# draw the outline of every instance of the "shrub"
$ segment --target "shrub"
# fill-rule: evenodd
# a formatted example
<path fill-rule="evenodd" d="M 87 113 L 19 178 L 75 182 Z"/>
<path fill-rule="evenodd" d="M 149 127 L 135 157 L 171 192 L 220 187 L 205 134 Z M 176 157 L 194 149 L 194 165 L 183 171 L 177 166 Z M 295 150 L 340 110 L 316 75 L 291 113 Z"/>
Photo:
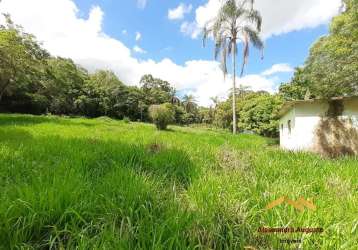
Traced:
<path fill-rule="evenodd" d="M 175 115 L 172 104 L 167 103 L 163 103 L 165 104 L 157 105 L 151 105 L 149 108 L 149 115 L 153 122 L 159 130 L 165 130 L 170 123 L 174 122 L 175 117 L 173 116 Z"/>
<path fill-rule="evenodd" d="M 130 124 L 130 119 L 128 117 L 124 117 L 123 120 L 123 122 L 128 124 L 129 122 Z"/>

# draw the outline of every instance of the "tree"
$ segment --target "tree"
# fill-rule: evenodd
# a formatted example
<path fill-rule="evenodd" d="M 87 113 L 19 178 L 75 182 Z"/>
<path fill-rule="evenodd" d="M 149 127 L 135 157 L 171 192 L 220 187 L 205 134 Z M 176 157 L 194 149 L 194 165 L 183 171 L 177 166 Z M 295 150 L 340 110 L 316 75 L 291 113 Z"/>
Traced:
<path fill-rule="evenodd" d="M 286 100 L 303 100 L 305 96 L 305 94 L 309 91 L 310 85 L 309 81 L 308 81 L 303 68 L 299 67 L 295 69 L 295 72 L 293 77 L 289 83 L 282 84 L 279 88 L 279 92 L 282 97 Z"/>
<path fill-rule="evenodd" d="M 181 102 L 179 97 L 176 96 L 176 92 L 173 88 L 172 90 L 170 99 L 170 103 L 174 105 L 180 106 Z"/>
<path fill-rule="evenodd" d="M 328 98 L 338 96 L 347 96 L 358 95 L 358 14 L 358 0 L 344 0 L 344 9 L 341 14 L 333 18 L 330 28 L 330 33 L 326 36 L 322 37 L 315 42 L 311 48 L 309 56 L 306 61 L 303 68 L 297 69 L 294 77 L 290 84 L 283 85 L 280 89 L 286 99 L 303 99 L 308 90 L 313 97 Z"/>
<path fill-rule="evenodd" d="M 140 100 L 139 102 L 138 100 L 138 107 L 140 111 L 140 121 L 143 122 L 143 115 L 144 111 L 147 107 L 147 106 L 144 102 Z"/>
<path fill-rule="evenodd" d="M 239 114 L 240 118 L 239 125 L 238 124 L 239 129 L 244 130 L 252 131 L 256 133 L 264 136 L 275 137 L 278 135 L 278 120 L 277 115 L 281 107 L 283 102 L 282 98 L 278 95 L 271 95 L 268 93 L 263 93 L 255 92 L 257 93 L 252 93 L 245 96 L 242 102 Z"/>
<path fill-rule="evenodd" d="M 129 87 L 123 84 L 112 71 L 100 70 L 90 75 L 85 83 L 83 96 L 82 94 L 76 102 L 76 104 L 84 115 L 95 117 L 103 115 L 121 119 L 127 117 L 134 121 L 139 119 L 144 120 L 146 119 L 147 105 L 142 100 L 144 99 L 144 95 L 142 91 L 136 87 Z"/>
<path fill-rule="evenodd" d="M 215 43 L 215 58 L 216 60 L 221 53 L 221 67 L 225 77 L 227 73 L 227 57 L 232 56 L 233 89 L 232 94 L 233 95 L 232 102 L 233 130 L 234 135 L 236 132 L 237 120 L 235 107 L 236 109 L 236 66 L 237 44 L 239 40 L 243 45 L 243 54 L 240 77 L 243 75 L 245 65 L 247 64 L 249 52 L 249 47 L 250 43 L 255 47 L 259 49 L 263 49 L 263 43 L 259 36 L 261 29 L 262 18 L 259 12 L 253 8 L 254 0 L 245 0 L 238 2 L 235 0 L 226 0 L 220 9 L 217 17 L 206 25 L 204 29 L 204 47 L 205 45 L 205 41 L 209 35 L 213 36 Z"/>
<path fill-rule="evenodd" d="M 219 102 L 215 107 L 213 122 L 213 124 L 217 127 L 227 129 L 231 127 L 232 127 L 232 102 L 231 98 L 228 99 L 222 102 Z M 237 112 L 237 109 L 234 110 Z"/>
<path fill-rule="evenodd" d="M 75 103 L 79 96 L 83 94 L 83 90 L 84 84 L 88 77 L 86 70 L 76 65 L 71 59 L 59 58 L 51 58 L 47 60 L 47 73 L 46 80 L 43 84 L 45 88 L 43 92 L 47 97 L 51 101 L 48 108 L 51 113 L 58 114 L 79 114 L 79 111 L 76 106 Z"/>
<path fill-rule="evenodd" d="M 334 18 L 330 26 L 330 34 L 318 40 L 313 46 L 310 52 L 310 55 L 306 62 L 305 68 L 307 73 L 307 77 L 312 84 L 311 91 L 318 96 L 323 97 L 328 97 L 346 95 L 354 95 L 358 94 L 358 17 L 358 0 L 345 0 L 345 11 L 340 15 Z"/>
<path fill-rule="evenodd" d="M 175 114 L 174 116 L 175 118 L 175 123 L 181 125 L 185 124 L 185 116 L 186 112 L 184 108 L 182 106 L 174 105 L 173 106 Z"/>
<path fill-rule="evenodd" d="M 128 117 L 133 120 L 140 120 L 141 118 L 145 121 L 149 121 L 148 113 L 148 109 L 149 105 L 145 103 L 141 104 L 142 100 L 145 100 L 145 93 L 140 89 L 136 87 L 132 86 L 127 86 L 126 89 L 126 95 L 122 98 L 124 103 L 123 109 L 124 108 L 123 112 L 126 117 Z"/>
<path fill-rule="evenodd" d="M 184 95 L 182 103 L 184 107 L 186 112 L 189 113 L 193 113 L 195 110 L 197 106 L 195 97 L 192 95 Z"/>
<path fill-rule="evenodd" d="M 210 98 L 210 99 L 213 103 L 215 108 L 217 106 L 220 101 L 219 102 L 219 97 L 217 96 L 213 97 Z"/>
<path fill-rule="evenodd" d="M 31 82 L 34 77 L 38 77 L 42 70 L 43 70 L 44 60 L 50 56 L 44 49 L 43 50 L 32 35 L 24 32 L 20 26 L 14 25 L 10 18 L 11 17 L 5 14 L 6 24 L 0 27 L 0 103 L 3 97 L 6 92 L 10 92 L 15 93 L 16 91 L 11 91 L 11 88 L 17 88 Z"/>
<path fill-rule="evenodd" d="M 141 81 L 140 79 L 141 88 L 145 94 L 146 102 L 148 104 L 159 104 L 169 102 L 174 102 L 173 97 L 175 94 L 175 89 L 171 87 L 170 83 L 166 81 L 156 78 L 149 74 L 142 76 Z"/>
<path fill-rule="evenodd" d="M 206 108 L 208 107 L 199 107 L 198 114 L 198 122 L 206 124 L 211 124 L 213 123 L 214 115 L 214 109 L 212 107 Z"/>

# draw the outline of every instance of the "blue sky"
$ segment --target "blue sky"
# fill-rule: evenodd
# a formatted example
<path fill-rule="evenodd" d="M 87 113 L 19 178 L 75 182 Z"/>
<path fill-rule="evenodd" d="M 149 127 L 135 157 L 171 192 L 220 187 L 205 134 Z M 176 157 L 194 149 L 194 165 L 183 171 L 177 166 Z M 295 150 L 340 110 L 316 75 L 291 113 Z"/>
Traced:
<path fill-rule="evenodd" d="M 88 14 L 93 5 L 99 5 L 105 12 L 103 27 L 105 33 L 120 40 L 129 47 L 139 44 L 141 48 L 145 49 L 148 53 L 136 55 L 139 58 L 159 60 L 169 57 L 179 64 L 182 64 L 189 60 L 198 59 L 209 60 L 213 60 L 213 54 L 212 43 L 203 49 L 200 37 L 197 39 L 191 39 L 180 32 L 180 21 L 172 21 L 168 20 L 168 9 L 172 9 L 178 6 L 182 1 L 170 0 L 159 0 L 154 3 L 148 3 L 144 9 L 138 8 L 136 1 L 94 0 L 74 0 L 80 9 L 80 13 L 84 18 L 88 18 Z M 323 24 L 313 28 L 309 28 L 294 32 L 272 37 L 265 41 L 265 55 L 264 60 L 260 60 L 260 55 L 257 51 L 253 51 L 247 71 L 247 73 L 255 73 L 263 71 L 278 62 L 284 62 L 294 66 L 302 65 L 307 57 L 310 47 L 315 40 L 328 33 L 328 24 Z M 194 9 L 206 1 L 184 1 L 192 4 Z M 135 34 L 138 30 L 141 33 L 143 38 L 138 44 L 135 40 Z M 195 19 L 195 14 L 193 11 L 187 15 L 187 19 Z M 122 33 L 123 29 L 127 31 L 127 36 Z"/>
<path fill-rule="evenodd" d="M 137 0 L 29 0 L 25 2 L 18 0 L 4 0 L 0 5 L 0 11 L 4 9 L 11 14 L 14 20 L 24 26 L 25 30 L 35 34 L 45 47 L 54 55 L 69 57 L 91 71 L 101 68 L 112 70 L 128 85 L 137 85 L 141 74 L 150 73 L 171 82 L 181 94 L 187 93 L 194 94 L 202 105 L 210 105 L 210 97 L 215 96 L 224 97 L 231 85 L 230 81 L 224 81 L 217 64 L 213 59 L 213 45 L 211 41 L 207 47 L 203 48 L 199 32 L 204 22 L 216 15 L 219 0 Z M 255 90 L 263 89 L 274 93 L 280 83 L 290 80 L 294 67 L 302 65 L 307 57 L 310 47 L 315 40 L 328 32 L 328 24 L 331 18 L 339 12 L 340 0 L 302 0 L 298 1 L 276 0 L 256 0 L 256 6 L 263 16 L 263 37 L 265 41 L 265 57 L 261 61 L 259 51 L 251 50 L 250 56 L 244 79 L 240 79 L 238 83 L 246 85 Z"/>

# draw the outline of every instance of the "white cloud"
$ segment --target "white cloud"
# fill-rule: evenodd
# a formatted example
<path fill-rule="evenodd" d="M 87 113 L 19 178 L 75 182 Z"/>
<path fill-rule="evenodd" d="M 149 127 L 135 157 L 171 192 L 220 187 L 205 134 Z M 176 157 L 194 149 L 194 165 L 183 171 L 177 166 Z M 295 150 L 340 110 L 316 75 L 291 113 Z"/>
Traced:
<path fill-rule="evenodd" d="M 192 9 L 192 5 L 191 4 L 187 5 L 183 3 L 180 3 L 177 7 L 173 9 L 169 9 L 168 12 L 168 18 L 171 20 L 179 20 L 184 18 L 184 15 L 190 13 Z"/>
<path fill-rule="evenodd" d="M 274 64 L 270 69 L 266 70 L 261 74 L 264 76 L 270 76 L 275 74 L 277 73 L 292 72 L 295 70 L 288 64 Z"/>
<path fill-rule="evenodd" d="M 270 93 L 274 93 L 276 90 L 276 84 L 277 78 L 267 78 L 261 75 L 251 74 L 253 75 L 247 75 L 237 80 L 238 84 L 248 87 L 250 90 L 257 91 L 262 90 L 266 91 Z"/>
<path fill-rule="evenodd" d="M 53 55 L 72 58 L 76 63 L 80 64 L 91 72 L 97 69 L 108 69 L 114 71 L 122 81 L 131 85 L 136 85 L 143 74 L 151 73 L 155 76 L 171 82 L 177 90 L 191 89 L 201 105 L 209 105 L 211 96 L 225 96 L 231 86 L 230 75 L 225 82 L 217 61 L 196 60 L 188 61 L 181 66 L 167 58 L 160 61 L 148 60 L 139 60 L 132 56 L 132 50 L 128 48 L 120 41 L 112 38 L 103 32 L 102 25 L 104 14 L 100 7 L 96 6 L 92 8 L 87 19 L 78 17 L 79 11 L 75 4 L 72 0 L 31 0 L 26 1 L 20 0 L 4 0 L 0 4 L 0 10 L 10 13 L 15 22 L 22 25 L 26 31 L 35 34 L 39 40 L 43 42 L 43 46 Z M 237 81 L 248 86 L 255 90 L 262 89 L 271 91 L 275 91 L 275 79 L 260 75 L 249 75 Z"/>
<path fill-rule="evenodd" d="M 193 38 L 195 38 L 200 34 L 201 30 L 197 25 L 195 22 L 189 22 L 185 21 L 181 24 L 180 29 L 180 31 L 186 35 L 191 36 Z"/>
<path fill-rule="evenodd" d="M 136 32 L 135 40 L 138 41 L 140 40 L 142 36 L 140 32 Z"/>
<path fill-rule="evenodd" d="M 133 51 L 137 53 L 144 54 L 148 52 L 138 46 L 137 45 L 133 47 Z"/>
<path fill-rule="evenodd" d="M 137 0 L 137 7 L 141 9 L 144 9 L 146 7 L 147 1 L 148 0 Z"/>
<path fill-rule="evenodd" d="M 327 23 L 333 16 L 337 14 L 341 5 L 341 0 L 297 0 L 293 1 L 281 0 L 256 0 L 255 4 L 255 8 L 261 12 L 263 19 L 262 33 L 264 38 L 268 38 L 274 35 L 278 35 L 306 28 L 312 28 L 318 26 L 318 25 Z M 198 7 L 195 12 L 196 12 L 195 24 L 198 29 L 202 29 L 208 21 L 215 17 L 221 5 L 221 0 L 208 0 L 205 4 Z M 195 38 L 200 34 L 193 29 L 196 33 L 190 35 Z"/>

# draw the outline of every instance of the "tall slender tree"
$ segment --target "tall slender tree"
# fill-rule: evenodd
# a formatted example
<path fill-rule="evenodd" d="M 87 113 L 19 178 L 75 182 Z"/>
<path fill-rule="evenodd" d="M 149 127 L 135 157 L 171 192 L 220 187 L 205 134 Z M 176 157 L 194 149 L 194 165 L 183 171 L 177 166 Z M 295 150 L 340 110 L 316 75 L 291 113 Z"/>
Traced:
<path fill-rule="evenodd" d="M 237 121 L 236 112 L 236 58 L 238 50 L 238 43 L 241 43 L 243 48 L 242 61 L 240 75 L 241 78 L 244 72 L 244 68 L 248 61 L 249 49 L 250 44 L 259 49 L 263 50 L 264 45 L 259 35 L 261 31 L 262 18 L 259 12 L 253 8 L 254 0 L 226 0 L 223 3 L 216 17 L 205 25 L 203 33 L 203 44 L 205 47 L 205 42 L 209 36 L 212 36 L 215 42 L 215 60 L 221 55 L 221 67 L 225 77 L 227 73 L 227 58 L 232 55 L 232 65 L 233 87 L 232 95 L 233 129 L 233 134 L 236 134 Z"/>
<path fill-rule="evenodd" d="M 186 111 L 187 112 L 189 113 L 194 111 L 197 106 L 195 97 L 192 95 L 185 95 L 183 98 L 183 99 L 182 103 Z"/>

